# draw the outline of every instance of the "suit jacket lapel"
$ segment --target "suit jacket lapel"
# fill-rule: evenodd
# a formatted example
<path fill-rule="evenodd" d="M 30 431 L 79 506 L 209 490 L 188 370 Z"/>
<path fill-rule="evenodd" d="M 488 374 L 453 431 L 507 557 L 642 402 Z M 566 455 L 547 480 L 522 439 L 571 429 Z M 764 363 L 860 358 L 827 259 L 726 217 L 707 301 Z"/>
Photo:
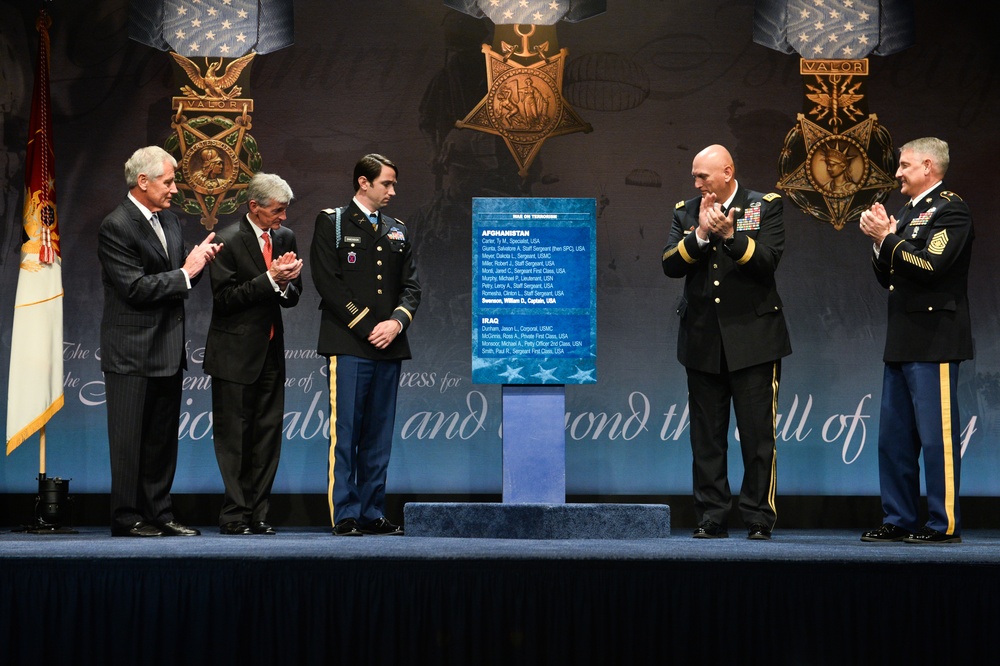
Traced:
<path fill-rule="evenodd" d="M 168 263 L 175 264 L 179 267 L 183 264 L 183 240 L 179 224 L 174 224 L 172 219 L 170 223 L 164 222 L 164 216 L 158 216 L 160 220 L 161 224 L 169 250 Z M 162 249 L 162 246 L 154 231 L 153 236 L 156 245 Z M 151 229 L 151 225 L 147 224 Z"/>
<path fill-rule="evenodd" d="M 739 185 L 736 195 L 733 200 L 731 208 L 735 207 L 740 209 L 735 215 L 734 219 L 737 220 L 745 213 L 748 199 L 747 194 L 747 190 Z"/>
<path fill-rule="evenodd" d="M 169 258 L 162 245 L 149 220 L 147 220 L 142 212 L 127 196 L 125 200 L 131 218 L 135 223 L 137 228 L 139 240 L 147 244 L 169 265 Z M 161 219 L 161 225 L 170 247 L 170 235 L 167 231 L 168 226 Z"/>

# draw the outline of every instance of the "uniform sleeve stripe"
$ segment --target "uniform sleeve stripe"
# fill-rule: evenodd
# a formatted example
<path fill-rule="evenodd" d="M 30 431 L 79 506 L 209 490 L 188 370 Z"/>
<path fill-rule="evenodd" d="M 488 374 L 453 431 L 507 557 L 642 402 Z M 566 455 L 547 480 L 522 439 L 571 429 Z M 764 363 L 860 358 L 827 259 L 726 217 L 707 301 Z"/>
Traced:
<path fill-rule="evenodd" d="M 369 313 L 369 308 L 366 307 L 357 317 L 348 324 L 348 328 L 352 328 L 360 321 Z"/>
<path fill-rule="evenodd" d="M 753 254 L 755 250 L 755 240 L 751 237 L 747 237 L 748 242 L 748 246 L 746 251 L 743 256 L 736 261 L 737 265 L 744 265 L 749 261 Z"/>
<path fill-rule="evenodd" d="M 927 260 L 912 254 L 912 253 L 906 251 L 902 251 L 901 256 L 904 261 L 927 271 L 933 272 L 933 265 Z"/>
<path fill-rule="evenodd" d="M 412 323 L 412 314 L 402 306 L 398 306 L 395 310 L 400 311 L 407 315 L 407 316 Z"/>
<path fill-rule="evenodd" d="M 691 264 L 696 263 L 696 259 L 691 256 L 684 244 L 683 240 L 676 246 L 678 252 L 686 263 Z"/>
<path fill-rule="evenodd" d="M 896 251 L 903 242 L 905 242 L 904 240 L 900 240 L 892 249 L 890 256 L 890 269 L 893 268 L 893 260 L 895 256 Z"/>

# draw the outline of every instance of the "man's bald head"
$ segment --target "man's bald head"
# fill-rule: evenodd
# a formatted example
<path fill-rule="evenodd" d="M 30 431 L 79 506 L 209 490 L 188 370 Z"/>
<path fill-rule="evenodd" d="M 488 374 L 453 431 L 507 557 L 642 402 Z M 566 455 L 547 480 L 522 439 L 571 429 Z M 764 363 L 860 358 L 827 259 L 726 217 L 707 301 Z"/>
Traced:
<path fill-rule="evenodd" d="M 735 169 L 731 154 L 723 145 L 713 144 L 700 151 L 695 157 L 692 164 L 692 176 L 694 180 L 694 185 L 703 195 L 710 192 L 715 194 L 720 202 L 727 200 L 732 194 L 735 188 Z"/>

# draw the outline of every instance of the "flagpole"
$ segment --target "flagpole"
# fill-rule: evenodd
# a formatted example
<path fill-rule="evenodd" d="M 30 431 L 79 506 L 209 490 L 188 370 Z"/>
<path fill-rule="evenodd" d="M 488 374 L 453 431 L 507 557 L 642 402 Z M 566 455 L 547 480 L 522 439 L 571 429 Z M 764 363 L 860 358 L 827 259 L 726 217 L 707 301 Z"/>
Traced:
<path fill-rule="evenodd" d="M 46 428 L 43 424 L 40 429 L 39 460 L 39 479 L 43 481 L 46 477 Z"/>

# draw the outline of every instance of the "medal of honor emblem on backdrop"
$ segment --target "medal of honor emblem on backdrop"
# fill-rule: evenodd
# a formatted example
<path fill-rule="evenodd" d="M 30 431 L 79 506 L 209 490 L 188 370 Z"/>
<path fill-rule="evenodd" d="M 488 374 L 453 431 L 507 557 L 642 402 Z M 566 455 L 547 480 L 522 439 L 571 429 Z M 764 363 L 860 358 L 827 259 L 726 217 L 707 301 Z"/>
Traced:
<path fill-rule="evenodd" d="M 493 46 L 484 44 L 488 93 L 463 119 L 456 122 L 456 127 L 494 134 L 502 137 L 515 160 L 521 177 L 527 177 L 529 168 L 545 140 L 551 137 L 578 132 L 590 132 L 593 128 L 578 116 L 562 94 L 563 74 L 568 50 L 558 48 L 555 25 L 560 20 L 579 21 L 604 12 L 606 4 L 604 0 L 444 0 L 447 6 L 472 16 L 489 18 L 495 25 Z"/>
<path fill-rule="evenodd" d="M 128 31 L 131 39 L 171 53 L 179 95 L 172 98 L 171 134 L 163 146 L 179 161 L 176 176 L 178 191 L 172 201 L 188 214 L 201 215 L 201 225 L 211 231 L 221 216 L 234 213 L 246 200 L 246 186 L 253 174 L 261 170 L 262 160 L 256 140 L 250 135 L 253 100 L 244 96 L 249 84 L 250 65 L 255 57 L 292 44 L 292 2 L 288 0 L 260 3 L 255 0 L 131 0 Z"/>
<path fill-rule="evenodd" d="M 894 175 L 896 160 L 889 131 L 868 110 L 866 84 L 869 52 L 884 56 L 912 44 L 912 7 L 898 0 L 758 0 L 755 10 L 754 41 L 785 53 L 798 52 L 802 57 L 800 68 L 804 83 L 804 103 L 795 126 L 787 133 L 778 162 L 780 178 L 777 184 L 800 209 L 819 220 L 832 224 L 838 230 L 877 201 L 884 201 L 897 184 Z"/>
<path fill-rule="evenodd" d="M 217 224 L 219 215 L 233 214 L 246 200 L 246 186 L 253 174 L 260 170 L 262 160 L 255 139 L 250 135 L 253 100 L 240 97 L 242 88 L 237 83 L 245 74 L 255 54 L 251 54 L 235 59 L 206 59 L 204 73 L 192 60 L 171 51 L 180 70 L 187 75 L 192 85 L 184 85 L 179 89 L 185 95 L 172 98 L 172 108 L 175 112 L 171 125 L 175 133 L 167 139 L 164 147 L 178 158 L 177 193 L 175 201 L 187 214 L 201 214 L 201 224 L 209 231 Z"/>
<path fill-rule="evenodd" d="M 569 105 L 562 95 L 562 84 L 566 53 L 566 48 L 550 58 L 547 53 L 550 41 L 532 42 L 531 37 L 541 32 L 540 26 L 515 24 L 512 29 L 521 41 L 520 47 L 501 41 L 503 54 L 498 54 L 488 45 L 482 46 L 486 57 L 488 93 L 476 107 L 455 126 L 501 135 L 518 165 L 521 177 L 527 176 L 529 166 L 547 138 L 570 133 L 592 131 L 591 126 L 583 121 Z M 519 61 L 534 61 L 529 64 L 519 64 L 515 58 Z"/>

